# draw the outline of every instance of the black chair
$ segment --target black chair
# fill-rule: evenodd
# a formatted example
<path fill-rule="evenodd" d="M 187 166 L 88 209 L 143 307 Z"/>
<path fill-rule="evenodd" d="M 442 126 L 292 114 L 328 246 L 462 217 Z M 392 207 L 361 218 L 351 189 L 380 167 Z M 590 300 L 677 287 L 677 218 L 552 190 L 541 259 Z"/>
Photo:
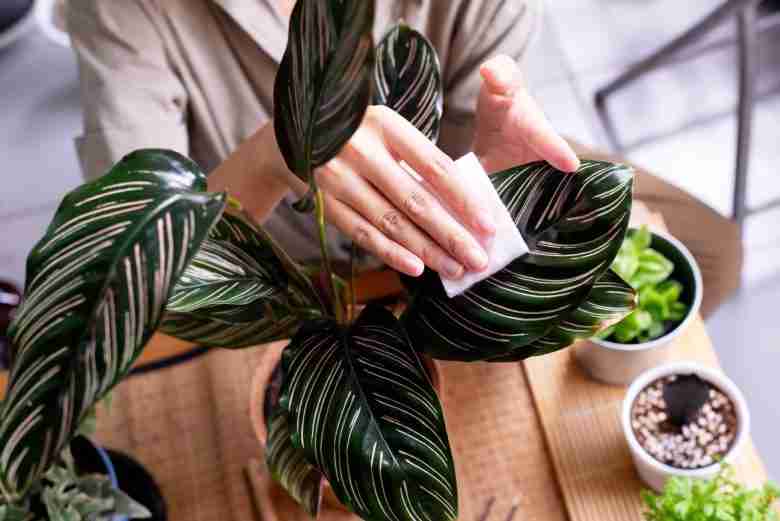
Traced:
<path fill-rule="evenodd" d="M 631 83 L 647 72 L 671 62 L 694 57 L 706 52 L 736 43 L 730 39 L 713 42 L 681 57 L 677 56 L 726 21 L 732 19 L 737 21 L 737 34 L 739 89 L 737 109 L 738 120 L 735 177 L 735 187 L 733 197 L 733 219 L 742 227 L 747 216 L 780 205 L 780 199 L 769 202 L 755 208 L 748 208 L 746 198 L 747 174 L 754 106 L 756 99 L 757 49 L 757 38 L 759 34 L 780 25 L 780 14 L 775 13 L 759 16 L 761 0 L 727 0 L 698 23 L 679 36 L 633 66 L 611 82 L 596 92 L 595 99 L 597 110 L 605 126 L 611 145 L 618 151 L 623 150 L 606 108 L 606 101 L 609 95 Z M 778 1 L 772 0 L 775 8 Z"/>

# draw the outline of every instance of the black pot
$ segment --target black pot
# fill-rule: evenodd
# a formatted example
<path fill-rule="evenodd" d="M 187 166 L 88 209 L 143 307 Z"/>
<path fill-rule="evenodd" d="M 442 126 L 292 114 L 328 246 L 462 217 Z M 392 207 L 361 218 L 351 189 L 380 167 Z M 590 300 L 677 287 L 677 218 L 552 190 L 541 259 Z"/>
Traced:
<path fill-rule="evenodd" d="M 0 34 L 13 26 L 27 15 L 33 7 L 34 1 L 32 0 L 2 0 L 0 3 Z"/>
<path fill-rule="evenodd" d="M 155 521 L 167 521 L 167 515 L 166 506 L 160 490 L 153 478 L 140 464 L 128 456 L 118 452 L 101 448 L 85 437 L 79 436 L 72 440 L 70 447 L 76 467 L 80 473 L 106 475 L 112 484 L 146 507 L 152 514 L 150 520 Z M 33 498 L 31 506 L 33 513 L 37 514 L 36 518 L 45 519 L 46 515 L 45 508 L 37 498 Z M 114 521 L 128 521 L 123 517 L 116 517 Z"/>
<path fill-rule="evenodd" d="M 7 331 L 13 318 L 14 313 L 21 301 L 21 293 L 12 283 L 0 280 L 0 369 L 8 369 L 10 362 L 10 341 L 7 336 Z"/>

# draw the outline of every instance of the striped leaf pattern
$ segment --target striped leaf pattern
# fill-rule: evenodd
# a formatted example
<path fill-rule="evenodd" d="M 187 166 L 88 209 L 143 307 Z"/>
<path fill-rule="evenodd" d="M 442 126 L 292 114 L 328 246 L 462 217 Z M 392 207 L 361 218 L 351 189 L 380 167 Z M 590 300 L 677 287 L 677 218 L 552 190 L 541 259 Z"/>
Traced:
<path fill-rule="evenodd" d="M 301 330 L 284 352 L 282 362 L 285 376 L 279 404 L 289 413 L 293 444 L 304 451 L 306 458 L 326 475 L 338 498 L 359 516 L 373 520 L 454 520 L 457 516 L 457 490 L 452 459 L 441 407 L 425 369 L 396 318 L 388 310 L 370 305 L 348 330 L 329 322 L 313 323 Z"/>
<path fill-rule="evenodd" d="M 206 177 L 193 162 L 173 152 L 145 149 L 126 156 L 108 174 L 71 192 L 63 201 L 45 235 L 28 257 L 25 299 L 11 327 L 10 336 L 15 347 L 6 398 L 0 410 L 0 480 L 6 497 L 20 496 L 46 470 L 69 441 L 90 409 L 127 373 L 160 322 L 170 292 L 225 207 L 225 194 L 206 194 Z"/>
<path fill-rule="evenodd" d="M 596 333 L 606 324 L 617 322 L 633 310 L 636 305 L 636 294 L 632 288 L 610 269 L 598 279 L 584 302 L 571 312 L 559 323 L 543 337 L 505 356 L 488 360 L 492 362 L 505 362 L 522 360 L 531 356 L 537 356 L 547 354 L 568 346 L 578 339 L 591 337 Z"/>
<path fill-rule="evenodd" d="M 177 337 L 211 347 L 240 348 L 292 337 L 302 318 L 320 315 L 320 306 L 315 290 L 300 270 L 273 242 L 266 233 L 239 217 L 226 213 L 216 225 L 175 287 L 167 306 L 162 331 Z"/>
<path fill-rule="evenodd" d="M 371 99 L 374 53 L 372 35 L 374 16 L 374 2 L 363 0 L 299 0 L 295 5 L 290 22 L 288 45 L 276 77 L 274 93 L 275 109 L 275 130 L 278 144 L 290 170 L 303 180 L 308 182 L 313 170 L 332 159 L 358 128 Z"/>
<path fill-rule="evenodd" d="M 374 104 L 388 106 L 403 116 L 435 143 L 438 139 L 443 108 L 443 88 L 438 56 L 435 49 L 425 36 L 404 24 L 400 24 L 387 34 L 377 47 L 377 55 L 374 73 Z"/>
<path fill-rule="evenodd" d="M 268 437 L 266 449 L 266 463 L 273 477 L 304 510 L 315 519 L 318 515 L 322 499 L 323 475 L 312 465 L 307 461 L 303 451 L 292 445 L 288 413 L 282 410 L 278 410 L 268 420 Z"/>
<path fill-rule="evenodd" d="M 626 232 L 631 209 L 633 176 L 630 168 L 605 162 L 585 160 L 576 174 L 565 174 L 544 163 L 534 163 L 492 175 L 492 182 L 528 244 L 530 252 L 458 297 L 448 299 L 437 276 L 429 272 L 418 281 L 411 281 L 416 296 L 403 319 L 414 346 L 437 358 L 459 360 L 501 360 L 510 355 L 514 359 L 549 351 L 550 347 L 542 349 L 536 342 L 550 342 L 545 337 L 560 326 L 567 327 L 566 320 L 584 303 L 615 257 Z M 571 340 L 583 336 L 573 328 L 568 328 Z M 558 348 L 569 344 L 557 341 Z"/>

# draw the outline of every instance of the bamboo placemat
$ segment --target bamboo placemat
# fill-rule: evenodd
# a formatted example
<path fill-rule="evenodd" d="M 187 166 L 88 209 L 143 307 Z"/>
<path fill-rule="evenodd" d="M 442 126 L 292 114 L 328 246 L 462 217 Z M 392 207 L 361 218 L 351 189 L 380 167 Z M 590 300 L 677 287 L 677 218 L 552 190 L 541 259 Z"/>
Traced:
<path fill-rule="evenodd" d="M 639 493 L 644 487 L 636 475 L 620 424 L 620 410 L 625 388 L 600 384 L 587 378 L 577 365 L 570 350 L 565 350 L 554 354 L 525 361 L 525 367 L 569 516 L 573 521 L 630 521 L 642 519 Z M 713 366 L 719 365 L 702 320 L 697 318 L 678 340 L 674 350 L 674 358 L 698 361 Z M 752 443 L 749 442 L 736 469 L 742 479 L 754 486 L 766 480 L 765 470 Z"/>
<path fill-rule="evenodd" d="M 258 364 L 272 363 L 260 348 L 238 351 L 215 351 L 182 365 L 130 378 L 117 388 L 110 413 L 101 415 L 99 440 L 109 446 L 131 454 L 149 468 L 160 484 L 167 501 L 172 521 L 225 521 L 262 519 L 255 511 L 243 470 L 251 459 L 262 459 L 262 452 L 253 434 L 248 410 L 250 381 Z M 516 520 L 561 521 L 567 517 L 525 376 L 518 364 L 465 364 L 441 363 L 444 408 L 459 481 L 460 520 L 477 520 L 490 498 L 495 498 L 489 520 L 504 520 L 512 508 L 516 507 Z M 279 521 L 291 521 L 291 517 L 281 517 Z"/>

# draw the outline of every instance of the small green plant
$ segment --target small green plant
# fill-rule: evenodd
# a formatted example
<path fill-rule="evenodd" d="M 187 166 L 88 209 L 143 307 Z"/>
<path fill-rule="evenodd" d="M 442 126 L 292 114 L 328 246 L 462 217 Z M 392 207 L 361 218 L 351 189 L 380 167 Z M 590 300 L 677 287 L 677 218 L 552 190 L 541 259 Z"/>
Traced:
<path fill-rule="evenodd" d="M 674 264 L 659 252 L 650 247 L 653 236 L 644 225 L 641 229 L 629 230 L 612 265 L 612 270 L 637 291 L 639 307 L 617 324 L 600 332 L 598 338 L 606 339 L 610 337 L 619 343 L 646 342 L 664 335 L 672 327 L 684 319 L 688 311 L 688 306 L 679 300 L 684 287 L 677 281 L 669 279 L 674 270 Z"/>
<path fill-rule="evenodd" d="M 725 465 L 712 480 L 694 480 L 690 478 L 674 477 L 668 480 L 662 493 L 658 495 L 648 491 L 641 493 L 645 508 L 644 516 L 647 521 L 775 521 L 780 519 L 773 505 L 780 496 L 780 489 L 772 482 L 768 482 L 758 489 L 749 489 L 736 480 L 733 468 Z"/>

